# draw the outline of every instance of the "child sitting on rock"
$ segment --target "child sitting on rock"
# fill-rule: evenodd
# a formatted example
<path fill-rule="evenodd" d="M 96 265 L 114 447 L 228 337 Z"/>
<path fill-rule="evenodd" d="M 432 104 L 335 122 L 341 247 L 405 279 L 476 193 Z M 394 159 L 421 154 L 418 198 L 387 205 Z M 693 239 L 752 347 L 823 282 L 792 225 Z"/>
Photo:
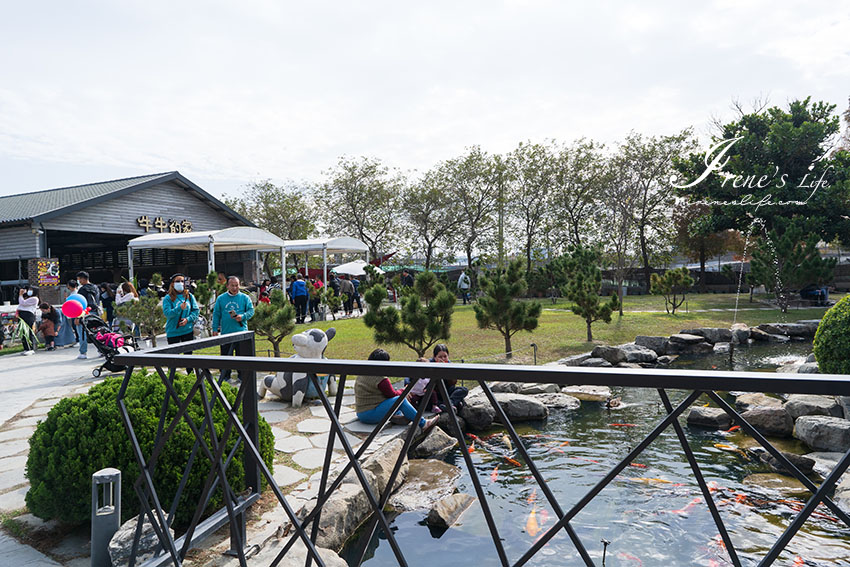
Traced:
<path fill-rule="evenodd" d="M 426 389 L 430 381 L 428 378 L 420 378 L 413 386 L 409 395 L 408 398 L 412 405 L 418 409 L 421 402 L 424 397 Z M 432 391 L 428 405 L 425 407 L 431 407 L 431 411 L 434 413 L 441 413 L 442 410 L 438 407 L 436 391 Z M 416 362 L 429 362 L 429 359 L 424 357 L 419 357 Z M 405 381 L 409 382 L 410 378 Z"/>

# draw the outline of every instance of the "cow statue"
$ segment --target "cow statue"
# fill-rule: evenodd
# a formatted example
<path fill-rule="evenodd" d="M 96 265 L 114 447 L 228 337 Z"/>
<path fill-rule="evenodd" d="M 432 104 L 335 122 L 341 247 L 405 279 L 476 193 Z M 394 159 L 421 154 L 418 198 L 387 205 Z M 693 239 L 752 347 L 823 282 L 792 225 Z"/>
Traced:
<path fill-rule="evenodd" d="M 267 391 L 271 392 L 282 400 L 291 402 L 293 408 L 300 408 L 306 396 L 314 397 L 318 395 L 312 386 L 309 374 L 294 372 L 279 372 L 267 375 L 260 381 L 258 392 L 260 398 L 265 397 Z M 290 358 L 300 358 L 319 359 L 324 358 L 324 352 L 329 342 L 335 335 L 335 328 L 330 328 L 325 332 L 319 329 L 312 329 L 293 335 L 291 339 L 295 352 Z M 337 385 L 335 375 L 330 375 L 325 379 L 320 374 L 319 379 L 320 386 L 324 387 L 324 382 L 327 383 L 328 394 L 332 396 L 337 393 Z"/>

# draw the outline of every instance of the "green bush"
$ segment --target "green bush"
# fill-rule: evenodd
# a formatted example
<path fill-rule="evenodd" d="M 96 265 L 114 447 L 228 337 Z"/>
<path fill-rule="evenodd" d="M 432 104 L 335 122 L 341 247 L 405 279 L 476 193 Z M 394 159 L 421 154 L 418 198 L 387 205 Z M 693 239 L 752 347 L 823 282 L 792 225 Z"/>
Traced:
<path fill-rule="evenodd" d="M 813 346 L 815 357 L 818 363 L 820 372 L 831 374 L 850 374 L 850 294 L 842 299 L 825 313 L 819 325 L 814 338 Z"/>
<path fill-rule="evenodd" d="M 91 477 L 94 472 L 111 466 L 122 471 L 122 522 L 138 514 L 140 503 L 132 486 L 140 473 L 115 399 L 123 381 L 119 378 L 111 378 L 91 388 L 88 394 L 61 400 L 38 426 L 31 438 L 26 474 L 32 486 L 26 496 L 27 507 L 36 516 L 75 525 L 90 522 L 91 512 Z M 125 404 L 143 453 L 147 457 L 152 451 L 163 400 L 167 393 L 159 375 L 142 370 L 133 374 L 125 396 Z M 195 439 L 185 419 L 181 420 L 158 458 L 153 482 L 163 507 L 167 512 L 173 501 Z M 209 460 L 199 451 L 179 504 L 173 527 L 179 530 L 188 525 L 197 506 L 210 468 Z M 228 467 L 228 481 L 236 493 L 246 489 L 241 447 Z M 274 439 L 269 425 L 260 417 L 260 452 L 268 468 L 272 468 Z M 187 412 L 199 430 L 204 420 L 201 398 L 198 390 Z M 182 401 L 194 384 L 194 377 L 176 374 L 174 387 Z M 216 432 L 220 440 L 226 423 L 226 415 L 222 404 L 216 403 L 213 410 Z M 204 514 L 209 514 L 223 505 L 220 482 Z M 221 385 L 230 403 L 235 400 L 236 391 L 226 383 Z M 227 450 L 233 447 L 238 436 L 232 427 Z M 168 411 L 169 419 L 177 414 L 176 405 L 172 399 Z M 208 399 L 214 398 L 211 388 L 207 385 Z M 209 447 L 209 431 L 204 432 Z"/>

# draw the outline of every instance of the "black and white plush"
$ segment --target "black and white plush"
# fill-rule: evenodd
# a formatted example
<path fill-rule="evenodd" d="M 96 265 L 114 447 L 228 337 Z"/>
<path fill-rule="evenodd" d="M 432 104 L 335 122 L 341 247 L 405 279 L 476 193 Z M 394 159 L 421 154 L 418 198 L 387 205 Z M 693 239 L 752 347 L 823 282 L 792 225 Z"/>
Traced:
<path fill-rule="evenodd" d="M 311 381 L 306 373 L 280 372 L 267 375 L 260 381 L 258 392 L 260 398 L 264 398 L 268 390 L 282 400 L 291 402 L 293 408 L 301 407 Z M 335 328 L 330 328 L 325 332 L 319 329 L 311 329 L 292 336 L 291 340 L 296 353 L 289 358 L 306 358 L 317 359 L 324 358 L 324 352 L 329 342 L 335 335 Z M 337 392 L 337 385 L 335 375 L 329 375 L 327 385 L 328 395 L 334 396 Z"/>

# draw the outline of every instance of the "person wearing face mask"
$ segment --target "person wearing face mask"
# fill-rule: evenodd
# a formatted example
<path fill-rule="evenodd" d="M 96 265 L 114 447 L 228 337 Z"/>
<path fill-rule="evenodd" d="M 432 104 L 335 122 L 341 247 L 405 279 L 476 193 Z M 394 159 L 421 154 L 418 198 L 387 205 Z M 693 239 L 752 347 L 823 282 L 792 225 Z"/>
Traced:
<path fill-rule="evenodd" d="M 181 273 L 176 273 L 171 278 L 168 293 L 162 300 L 162 309 L 166 319 L 166 336 L 168 344 L 190 341 L 194 339 L 193 329 L 199 315 L 199 306 L 196 300 L 186 287 L 185 276 Z"/>
<path fill-rule="evenodd" d="M 21 355 L 26 356 L 34 354 L 34 349 L 35 345 L 33 328 L 36 318 L 36 311 L 39 301 L 32 288 L 28 285 L 23 287 L 19 290 L 18 303 L 18 315 L 21 320 L 20 325 L 25 326 L 22 330 L 21 337 L 24 350 Z"/>

